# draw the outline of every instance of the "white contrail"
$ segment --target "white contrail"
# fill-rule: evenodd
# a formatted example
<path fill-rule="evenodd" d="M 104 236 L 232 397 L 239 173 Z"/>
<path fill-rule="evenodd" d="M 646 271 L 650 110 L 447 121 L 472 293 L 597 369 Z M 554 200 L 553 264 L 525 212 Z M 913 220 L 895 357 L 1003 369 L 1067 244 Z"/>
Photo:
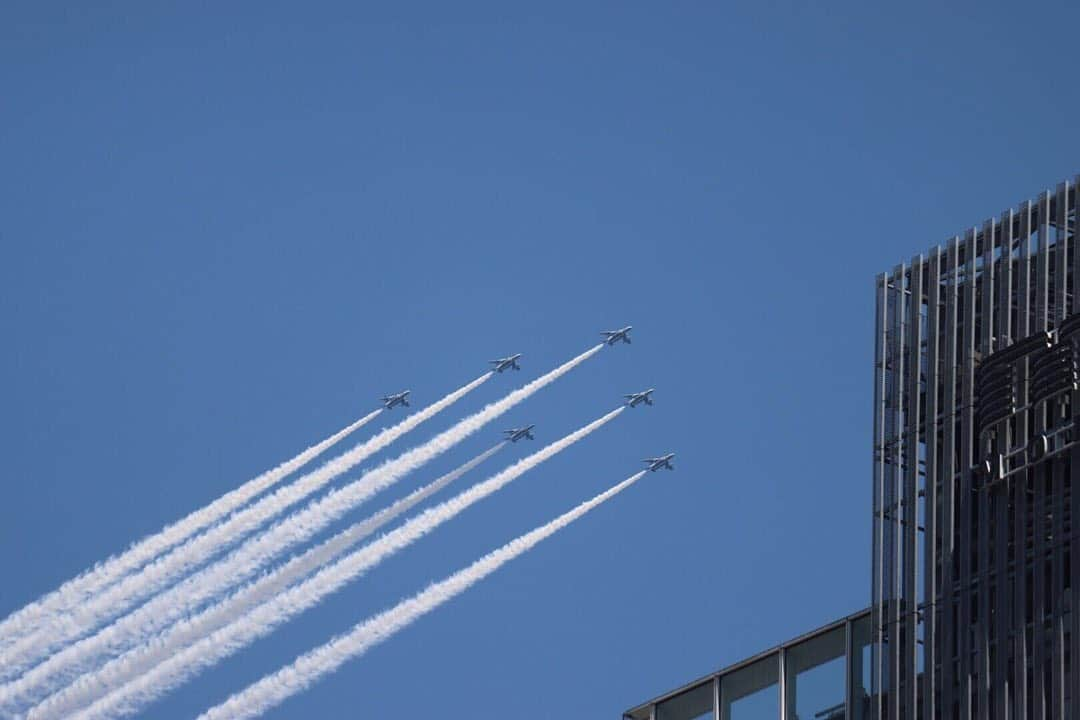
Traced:
<path fill-rule="evenodd" d="M 502 450 L 508 443 L 503 441 L 452 471 L 399 499 L 386 508 L 344 530 L 241 589 L 225 600 L 208 608 L 189 620 L 172 627 L 149 644 L 141 645 L 107 663 L 95 671 L 81 677 L 33 708 L 32 716 L 36 718 L 66 717 L 79 708 L 116 688 L 217 628 L 229 623 L 238 615 L 268 600 L 291 585 L 356 545 L 377 530 L 396 519 Z M 0 706 L 25 704 L 29 700 L 34 701 L 33 696 L 19 695 L 17 686 L 24 679 L 33 681 L 36 668 L 12 685 L 14 695 L 0 698 Z"/>
<path fill-rule="evenodd" d="M 63 614 L 56 614 L 44 619 L 38 632 L 29 635 L 0 653 L 0 679 L 9 679 L 25 672 L 35 661 L 48 656 L 61 645 L 81 636 L 145 598 L 160 591 L 177 579 L 193 570 L 222 549 L 231 545 L 292 505 L 320 489 L 338 475 L 346 471 L 444 409 L 489 379 L 493 373 L 488 372 L 433 404 L 408 417 L 320 467 L 234 514 L 223 522 L 192 538 L 150 563 L 139 572 L 125 578 L 91 599 Z"/>
<path fill-rule="evenodd" d="M 87 599 L 131 572 L 141 567 L 164 551 L 219 520 L 305 465 L 344 438 L 372 420 L 382 412 L 381 408 L 370 413 L 291 459 L 249 481 L 182 519 L 139 541 L 122 553 L 112 557 L 65 583 L 61 587 L 9 616 L 0 623 L 0 651 L 34 630 L 43 619 L 84 603 Z"/>
<path fill-rule="evenodd" d="M 291 546 L 305 541 L 381 490 L 449 449 L 586 360 L 603 347 L 598 345 L 464 419 L 429 441 L 370 471 L 359 479 L 317 500 L 245 543 L 225 558 L 204 568 L 94 635 L 67 647 L 28 672 L 19 680 L 0 687 L 0 708 L 16 703 L 37 702 L 77 675 L 89 671 L 107 655 L 114 655 L 146 641 L 168 625 L 194 613 L 208 600 L 253 576 L 261 567 Z"/>
<path fill-rule="evenodd" d="M 413 518 L 398 528 L 322 569 L 306 580 L 290 588 L 258 607 L 237 615 L 230 624 L 215 631 L 179 652 L 172 655 L 152 669 L 98 700 L 74 716 L 81 718 L 109 718 L 132 713 L 258 638 L 271 632 L 283 623 L 316 604 L 384 559 L 419 539 L 473 504 L 492 494 L 535 466 L 586 436 L 619 415 L 625 408 L 618 408 L 612 412 L 517 462 L 488 479 Z"/>
<path fill-rule="evenodd" d="M 465 568 L 391 608 L 355 626 L 352 630 L 297 658 L 293 663 L 262 679 L 199 716 L 199 720 L 241 720 L 259 715 L 310 686 L 348 661 L 364 654 L 371 648 L 463 592 L 501 567 L 639 480 L 645 475 L 647 471 L 641 471 L 570 511 L 497 549 Z"/>

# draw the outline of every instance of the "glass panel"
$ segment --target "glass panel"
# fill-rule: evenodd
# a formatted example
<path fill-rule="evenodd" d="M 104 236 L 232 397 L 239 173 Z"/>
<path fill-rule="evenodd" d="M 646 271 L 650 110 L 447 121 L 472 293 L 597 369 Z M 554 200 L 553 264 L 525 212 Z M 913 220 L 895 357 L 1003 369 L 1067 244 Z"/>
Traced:
<path fill-rule="evenodd" d="M 868 615 L 852 623 L 852 636 L 853 654 L 850 675 L 852 691 L 852 720 L 870 720 L 870 696 L 872 664 L 872 633 L 871 616 Z"/>
<path fill-rule="evenodd" d="M 713 716 L 713 685 L 710 681 L 663 702 L 657 705 L 656 720 L 710 720 Z"/>
<path fill-rule="evenodd" d="M 774 720 L 779 717 L 779 664 L 778 655 L 773 655 L 721 678 L 721 720 Z"/>
<path fill-rule="evenodd" d="M 840 627 L 794 646 L 787 651 L 786 698 L 786 720 L 845 720 L 845 627 Z"/>

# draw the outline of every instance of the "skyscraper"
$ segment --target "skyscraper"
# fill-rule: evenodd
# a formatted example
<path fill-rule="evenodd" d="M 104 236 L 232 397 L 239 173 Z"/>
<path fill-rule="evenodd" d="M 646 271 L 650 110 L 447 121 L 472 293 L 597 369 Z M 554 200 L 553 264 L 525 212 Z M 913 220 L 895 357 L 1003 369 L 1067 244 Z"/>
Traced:
<path fill-rule="evenodd" d="M 1069 664 L 1080 655 L 1080 613 L 1070 612 L 1070 577 L 1080 574 L 1080 534 L 1071 531 L 1080 496 L 1071 493 L 1078 434 L 1073 430 L 1080 348 L 1080 300 L 1075 300 L 1080 258 L 1075 248 L 1076 183 L 1062 183 L 1058 188 L 982 224 L 877 278 L 874 428 L 873 646 L 872 689 L 875 717 L 910 720 L 918 718 L 1003 718 L 1033 719 L 1078 717 L 1080 676 Z"/>
<path fill-rule="evenodd" d="M 1080 252 L 1077 247 L 1078 178 L 983 223 L 877 277 L 875 313 L 872 583 L 870 608 L 712 674 L 623 713 L 632 720 L 757 720 L 761 718 L 851 720 L 1080 720 L 1080 611 L 1075 612 L 1071 578 L 1080 577 L 1080 531 L 1073 532 L 1073 518 L 1080 517 L 1080 492 L 1072 493 L 1074 473 L 1080 476 Z"/>

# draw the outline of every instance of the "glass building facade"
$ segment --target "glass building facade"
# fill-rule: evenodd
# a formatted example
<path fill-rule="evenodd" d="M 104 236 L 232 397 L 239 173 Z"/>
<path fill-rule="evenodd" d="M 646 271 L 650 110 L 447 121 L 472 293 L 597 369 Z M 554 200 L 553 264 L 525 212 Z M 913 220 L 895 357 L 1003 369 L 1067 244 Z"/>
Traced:
<path fill-rule="evenodd" d="M 712 674 L 625 712 L 624 720 L 844 720 L 868 720 L 872 638 L 871 613 L 868 609 Z"/>
<path fill-rule="evenodd" d="M 872 606 L 874 631 L 872 679 L 875 718 L 892 720 L 945 719 L 1038 720 L 1080 718 L 1080 677 L 1070 661 L 1080 655 L 1080 613 L 1071 612 L 1071 578 L 1080 574 L 1080 537 L 1070 522 L 1080 511 L 1080 494 L 1071 492 L 1074 467 L 1080 473 L 1080 434 L 1074 409 L 1080 409 L 1080 294 L 1080 253 L 1076 252 L 1077 182 L 1066 182 L 967 231 L 877 277 Z"/>
<path fill-rule="evenodd" d="M 1073 474 L 1080 474 L 1080 266 L 1077 237 L 1080 176 L 998 215 L 876 278 L 874 394 L 872 583 L 869 609 L 625 713 L 626 719 L 803 720 L 1080 720 L 1080 613 L 1073 610 L 1071 579 L 1080 576 L 1080 537 L 1071 520 L 1080 515 L 1080 493 L 1072 493 Z"/>

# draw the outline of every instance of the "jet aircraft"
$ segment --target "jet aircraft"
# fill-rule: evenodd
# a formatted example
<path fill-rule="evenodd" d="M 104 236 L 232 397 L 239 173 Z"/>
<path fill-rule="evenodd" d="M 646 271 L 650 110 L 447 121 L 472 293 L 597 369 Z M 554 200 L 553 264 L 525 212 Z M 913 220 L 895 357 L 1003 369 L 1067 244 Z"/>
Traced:
<path fill-rule="evenodd" d="M 493 371 L 500 373 L 507 369 L 521 370 L 521 369 L 517 362 L 522 355 L 523 354 L 519 353 L 508 357 L 489 361 L 490 364 L 494 366 Z"/>
<path fill-rule="evenodd" d="M 671 462 L 675 455 L 674 453 L 669 453 L 659 457 L 647 458 L 642 461 L 649 465 L 648 470 L 651 471 L 655 471 L 662 468 L 666 468 L 670 470 L 675 470 Z"/>
<path fill-rule="evenodd" d="M 526 427 L 520 428 L 515 428 L 502 431 L 508 436 L 505 438 L 511 442 L 516 442 L 520 439 L 525 438 L 531 440 L 535 439 L 531 431 L 535 426 L 535 424 L 531 424 Z"/>
<path fill-rule="evenodd" d="M 382 397 L 381 399 L 384 404 L 384 409 L 391 409 L 398 405 L 401 405 L 407 407 L 410 405 L 407 399 L 411 391 L 407 390 L 402 392 Z"/>
<path fill-rule="evenodd" d="M 632 408 L 640 403 L 644 403 L 649 406 L 654 405 L 651 396 L 655 389 L 651 388 L 645 391 L 624 395 L 628 402 L 628 406 Z"/>
<path fill-rule="evenodd" d="M 603 331 L 600 333 L 604 336 L 604 342 L 609 345 L 613 345 L 620 340 L 630 345 L 631 341 L 628 334 L 632 330 L 632 326 L 627 326 L 618 330 L 608 331 Z"/>

